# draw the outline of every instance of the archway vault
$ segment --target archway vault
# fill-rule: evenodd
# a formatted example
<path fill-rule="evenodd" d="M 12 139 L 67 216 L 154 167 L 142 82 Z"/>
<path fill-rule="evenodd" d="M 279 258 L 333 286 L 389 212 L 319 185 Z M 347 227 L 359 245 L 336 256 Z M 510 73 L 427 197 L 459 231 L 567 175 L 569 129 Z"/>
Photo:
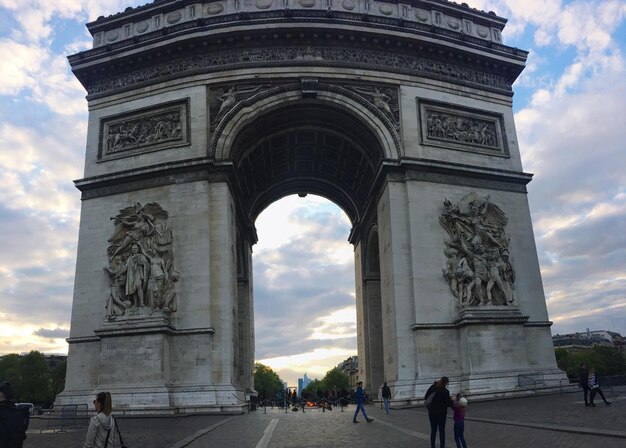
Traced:
<path fill-rule="evenodd" d="M 368 100 L 346 87 L 314 81 L 314 90 L 305 90 L 305 80 L 301 82 L 274 87 L 268 86 L 258 88 L 259 92 L 245 99 L 220 117 L 211 139 L 212 154 L 217 161 L 228 161 L 234 164 L 239 190 L 239 198 L 248 222 L 252 223 L 263 209 L 276 200 L 290 194 L 317 194 L 335 202 L 345 211 L 353 224 L 361 222 L 372 196 L 371 191 L 384 160 L 397 159 L 402 151 L 396 125 L 387 113 L 377 108 Z"/>

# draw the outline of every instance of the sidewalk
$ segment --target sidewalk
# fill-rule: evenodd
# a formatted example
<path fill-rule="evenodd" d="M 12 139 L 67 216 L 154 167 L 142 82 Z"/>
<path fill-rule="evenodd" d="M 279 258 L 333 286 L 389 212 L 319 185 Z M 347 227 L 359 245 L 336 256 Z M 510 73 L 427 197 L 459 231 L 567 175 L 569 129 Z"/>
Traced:
<path fill-rule="evenodd" d="M 392 411 L 388 416 L 377 406 L 371 405 L 366 407 L 368 415 L 377 419 L 368 425 L 361 416 L 359 424 L 352 424 L 353 405 L 341 411 L 338 407 L 332 411 L 308 410 L 304 413 L 272 409 L 261 409 L 242 416 L 200 416 L 120 419 L 120 427 L 128 447 L 168 448 L 236 447 L 240 448 L 334 447 L 342 446 L 411 448 L 430 447 L 428 418 L 424 408 Z M 529 447 L 626 448 L 626 429 L 623 424 L 626 410 L 626 390 L 617 395 L 606 397 L 614 403 L 609 407 L 598 401 L 595 408 L 585 407 L 580 393 L 511 399 L 497 401 L 470 403 L 467 410 L 465 435 L 469 446 L 482 448 Z M 39 447 L 53 448 L 81 447 L 87 429 L 59 434 L 37 434 L 35 421 L 24 448 Z M 455 446 L 452 436 L 452 419 L 446 424 L 447 447 Z"/>

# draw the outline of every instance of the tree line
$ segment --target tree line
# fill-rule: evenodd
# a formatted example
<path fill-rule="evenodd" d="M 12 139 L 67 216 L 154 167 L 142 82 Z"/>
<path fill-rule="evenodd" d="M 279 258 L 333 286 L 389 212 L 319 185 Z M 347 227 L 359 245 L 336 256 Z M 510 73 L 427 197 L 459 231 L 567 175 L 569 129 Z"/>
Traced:
<path fill-rule="evenodd" d="M 563 348 L 556 348 L 555 353 L 558 367 L 565 372 L 569 378 L 577 378 L 579 369 L 581 364 L 586 364 L 589 368 L 594 367 L 598 376 L 622 375 L 626 375 L 626 358 L 624 354 L 611 347 L 596 345 L 590 350 L 583 350 L 574 352 L 570 352 Z"/>
<path fill-rule="evenodd" d="M 64 389 L 66 370 L 66 361 L 60 361 L 53 369 L 49 366 L 43 354 L 38 351 L 32 351 L 26 355 L 8 354 L 0 357 L 0 381 L 6 381 L 12 384 L 16 402 L 27 402 L 47 408 L 51 407 L 54 402 L 56 395 Z"/>
<path fill-rule="evenodd" d="M 282 399 L 284 392 L 282 379 L 268 366 L 259 363 L 255 363 L 254 374 L 254 387 L 258 394 L 258 399 L 262 401 L 266 399 L 271 400 L 279 398 Z M 349 376 L 336 367 L 327 372 L 322 380 L 313 379 L 304 390 L 305 393 L 314 396 L 318 396 L 325 395 L 326 392 L 334 391 L 346 390 L 350 388 L 350 381 Z"/>

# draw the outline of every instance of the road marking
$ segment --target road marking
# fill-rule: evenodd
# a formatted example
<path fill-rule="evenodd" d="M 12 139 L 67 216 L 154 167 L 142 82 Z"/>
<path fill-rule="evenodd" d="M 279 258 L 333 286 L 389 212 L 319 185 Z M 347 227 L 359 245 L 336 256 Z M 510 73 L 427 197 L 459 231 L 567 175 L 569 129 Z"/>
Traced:
<path fill-rule="evenodd" d="M 265 430 L 263 436 L 257 444 L 255 448 L 266 448 L 268 445 L 270 441 L 274 431 L 277 425 L 279 420 L 278 418 L 274 418 L 269 424 Z"/>
<path fill-rule="evenodd" d="M 197 432 L 174 444 L 169 448 L 183 448 L 187 446 L 195 440 L 204 435 L 214 430 L 220 426 L 228 422 L 235 417 L 231 417 L 226 419 L 215 424 L 198 431 Z"/>
<path fill-rule="evenodd" d="M 379 419 L 377 419 L 375 424 L 382 424 L 392 428 L 398 431 L 422 440 L 429 440 L 431 436 L 420 432 L 414 431 L 409 430 L 395 425 Z"/>

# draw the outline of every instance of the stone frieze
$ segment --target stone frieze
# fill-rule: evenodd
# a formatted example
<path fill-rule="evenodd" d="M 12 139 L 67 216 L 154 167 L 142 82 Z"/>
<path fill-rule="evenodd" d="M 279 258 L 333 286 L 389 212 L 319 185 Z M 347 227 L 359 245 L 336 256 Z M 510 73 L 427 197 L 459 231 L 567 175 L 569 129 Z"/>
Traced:
<path fill-rule="evenodd" d="M 411 54 L 362 49 L 356 49 L 348 47 L 329 47 L 273 46 L 264 48 L 227 50 L 187 56 L 150 67 L 143 68 L 126 73 L 96 80 L 88 83 L 87 88 L 90 96 L 99 96 L 121 90 L 125 90 L 194 74 L 207 73 L 226 70 L 287 65 L 304 65 L 370 69 L 391 72 L 398 72 L 438 79 L 507 93 L 511 92 L 511 84 L 507 77 L 449 61 L 428 58 Z"/>

